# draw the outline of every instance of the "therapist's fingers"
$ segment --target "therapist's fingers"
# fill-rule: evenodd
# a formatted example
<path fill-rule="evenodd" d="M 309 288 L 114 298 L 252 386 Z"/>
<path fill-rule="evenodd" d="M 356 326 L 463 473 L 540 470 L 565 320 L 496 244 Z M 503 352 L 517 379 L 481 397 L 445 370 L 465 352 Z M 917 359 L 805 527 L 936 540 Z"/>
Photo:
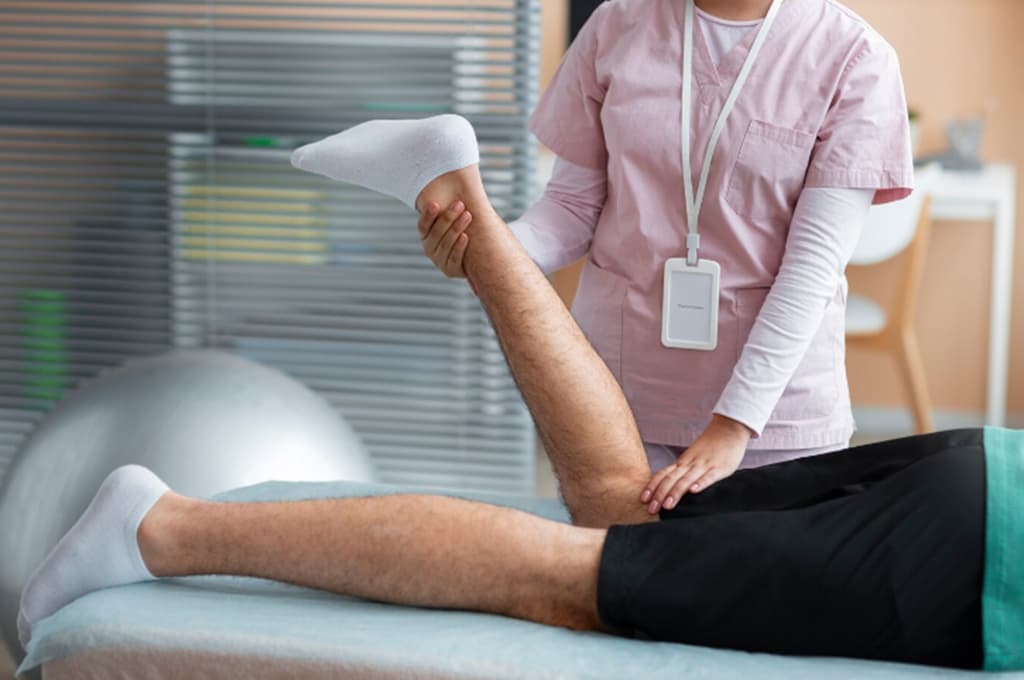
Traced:
<path fill-rule="evenodd" d="M 702 461 L 693 466 L 685 475 L 679 477 L 667 495 L 664 505 L 666 509 L 673 509 L 687 493 L 693 493 L 697 490 L 694 485 L 702 483 L 702 480 L 709 480 L 719 473 L 718 469 L 710 462 Z"/>
<path fill-rule="evenodd" d="M 654 495 L 654 490 L 657 489 L 663 479 L 674 471 L 675 464 L 664 467 L 655 473 L 645 486 L 641 493 L 640 500 L 643 504 L 651 501 Z"/>
<path fill-rule="evenodd" d="M 453 254 L 461 240 L 469 237 L 464 233 L 473 218 L 466 211 L 444 237 L 436 250 L 432 260 L 437 267 L 449 278 L 461 278 L 465 276 L 461 262 L 461 255 L 457 256 L 458 262 L 457 266 L 452 265 Z"/>
<path fill-rule="evenodd" d="M 472 215 L 467 211 L 461 213 L 445 233 L 441 235 L 435 246 L 432 258 L 438 266 L 442 268 L 446 262 L 451 251 L 459 237 L 469 225 L 472 219 Z"/>
<path fill-rule="evenodd" d="M 678 495 L 673 496 L 673 491 L 680 479 L 685 478 L 689 475 L 694 474 L 694 463 L 682 459 L 675 465 L 670 467 L 669 473 L 662 479 L 654 490 L 652 499 L 649 506 L 650 511 L 655 512 L 669 506 L 673 507 L 678 500 Z"/>
<path fill-rule="evenodd" d="M 729 476 L 725 470 L 717 467 L 713 467 L 707 470 L 703 476 L 694 483 L 689 486 L 689 493 L 699 493 L 716 483 Z"/>
<path fill-rule="evenodd" d="M 706 461 L 698 459 L 691 464 L 681 469 L 681 474 L 675 476 L 670 485 L 662 491 L 661 505 L 666 509 L 673 509 L 685 495 L 690 485 L 707 471 L 708 465 Z"/>
<path fill-rule="evenodd" d="M 689 459 L 682 457 L 676 463 L 667 466 L 655 473 L 645 487 L 641 495 L 641 502 L 655 504 L 660 506 L 668 490 L 678 477 L 686 472 L 692 464 Z M 655 513 L 659 507 L 650 511 Z"/>
<path fill-rule="evenodd" d="M 427 226 L 426 230 L 421 230 L 421 238 L 424 244 L 424 249 L 428 256 L 432 256 L 438 242 L 462 213 L 465 209 L 464 205 L 461 201 L 457 201 L 444 210 L 438 210 L 431 223 Z"/>
<path fill-rule="evenodd" d="M 441 205 L 433 201 L 428 203 L 424 211 L 420 216 L 418 222 L 418 230 L 422 239 L 426 239 L 441 209 Z"/>
<path fill-rule="evenodd" d="M 426 225 L 426 220 L 421 220 L 420 227 L 423 251 L 436 267 L 450 278 L 464 277 L 464 273 L 461 268 L 453 269 L 449 264 L 451 252 L 461 235 L 472 221 L 472 217 L 461 202 L 457 202 L 442 212 L 438 210 L 435 218 L 432 223 Z M 427 206 L 428 213 L 433 206 Z"/>
<path fill-rule="evenodd" d="M 457 272 L 464 274 L 463 260 L 468 246 L 469 240 L 468 235 L 461 233 L 458 238 L 450 253 L 446 266 L 446 274 L 450 271 Z"/>

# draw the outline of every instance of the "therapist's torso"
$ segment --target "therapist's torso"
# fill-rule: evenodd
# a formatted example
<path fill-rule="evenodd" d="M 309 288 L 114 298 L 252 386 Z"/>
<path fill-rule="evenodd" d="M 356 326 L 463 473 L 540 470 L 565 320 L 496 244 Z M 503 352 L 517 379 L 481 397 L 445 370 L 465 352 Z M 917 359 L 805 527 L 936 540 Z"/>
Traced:
<path fill-rule="evenodd" d="M 723 130 L 712 163 L 700 217 L 701 257 L 721 263 L 721 283 L 718 344 L 714 351 L 672 350 L 661 345 L 662 280 L 665 260 L 685 254 L 686 221 L 680 153 L 681 51 L 685 4 L 680 0 L 615 0 L 602 7 L 593 58 L 593 75 L 603 92 L 599 112 L 607 171 L 608 198 L 596 229 L 573 309 L 578 323 L 620 383 L 633 410 L 644 440 L 686 446 L 702 433 L 729 378 L 781 264 L 790 223 L 798 197 L 805 184 L 822 129 L 840 83 L 866 41 L 882 40 L 848 10 L 828 0 L 786 0 Z M 844 319 L 845 281 L 828 305 L 819 331 L 777 406 L 756 447 L 763 449 L 820 447 L 847 441 L 853 429 L 845 367 Z M 757 33 L 755 28 L 715 66 L 702 31 L 694 31 L 692 130 L 690 136 L 695 184 L 711 132 Z M 546 95 L 530 125 L 542 140 L 561 138 L 563 147 L 554 149 L 564 157 L 569 121 L 549 122 L 551 115 L 571 116 L 573 93 Z M 857 185 L 857 144 L 845 144 L 850 148 L 828 149 L 830 166 L 849 165 L 837 186 Z M 567 158 L 594 164 L 582 148 Z M 818 173 L 827 187 L 827 169 Z"/>

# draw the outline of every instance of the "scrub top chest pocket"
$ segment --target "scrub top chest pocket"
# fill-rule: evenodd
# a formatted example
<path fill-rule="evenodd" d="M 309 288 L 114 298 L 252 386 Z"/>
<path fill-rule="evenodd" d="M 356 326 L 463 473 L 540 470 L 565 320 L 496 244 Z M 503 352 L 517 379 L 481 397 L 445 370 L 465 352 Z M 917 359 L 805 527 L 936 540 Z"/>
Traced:
<path fill-rule="evenodd" d="M 796 202 L 803 187 L 816 137 L 811 133 L 777 126 L 754 119 L 748 126 L 732 169 L 725 200 L 738 215 L 754 220 L 791 220 Z"/>

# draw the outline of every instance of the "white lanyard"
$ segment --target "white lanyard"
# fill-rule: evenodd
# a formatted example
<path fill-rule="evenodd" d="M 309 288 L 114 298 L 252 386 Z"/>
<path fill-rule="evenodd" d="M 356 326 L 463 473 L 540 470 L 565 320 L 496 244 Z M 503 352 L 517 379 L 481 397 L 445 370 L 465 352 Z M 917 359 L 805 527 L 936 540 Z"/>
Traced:
<path fill-rule="evenodd" d="M 691 266 L 697 265 L 700 242 L 698 219 L 704 196 L 714 150 L 730 113 L 749 74 L 781 6 L 783 0 L 773 0 L 767 15 L 764 19 L 752 46 L 714 127 L 708 145 L 695 197 L 693 188 L 690 151 L 693 50 L 694 33 L 697 29 L 694 17 L 694 0 L 686 0 L 683 54 L 682 95 L 682 163 L 688 227 L 687 244 L 687 263 Z"/>

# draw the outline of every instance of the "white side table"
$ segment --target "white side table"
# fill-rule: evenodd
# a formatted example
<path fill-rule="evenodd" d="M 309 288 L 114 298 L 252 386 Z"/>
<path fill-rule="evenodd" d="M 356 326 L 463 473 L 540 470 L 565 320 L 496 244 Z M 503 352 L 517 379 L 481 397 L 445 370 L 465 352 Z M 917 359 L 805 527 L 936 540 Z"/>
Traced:
<path fill-rule="evenodd" d="M 1010 336 L 1011 303 L 1016 193 L 1016 174 L 1013 166 L 1006 164 L 992 164 L 977 172 L 943 171 L 933 186 L 931 215 L 936 220 L 967 220 L 992 221 L 994 230 L 992 262 L 986 424 L 996 426 L 1005 425 Z"/>

